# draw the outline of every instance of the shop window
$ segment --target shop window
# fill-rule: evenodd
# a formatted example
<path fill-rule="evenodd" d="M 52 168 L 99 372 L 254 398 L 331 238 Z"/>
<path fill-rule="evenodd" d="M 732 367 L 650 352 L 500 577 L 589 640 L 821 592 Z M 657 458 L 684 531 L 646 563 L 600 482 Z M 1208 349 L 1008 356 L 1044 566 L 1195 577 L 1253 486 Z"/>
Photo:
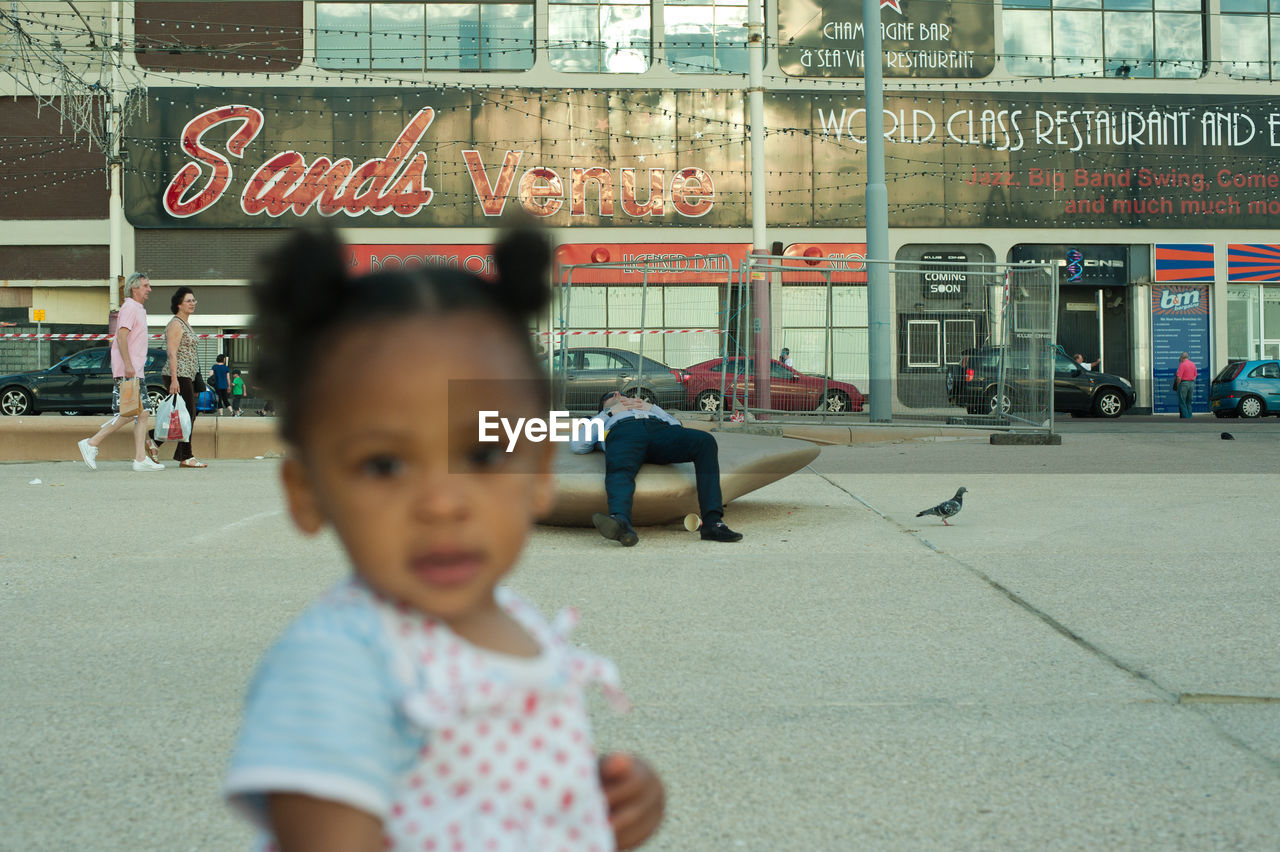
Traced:
<path fill-rule="evenodd" d="M 408 3 L 320 3 L 316 4 L 316 56 L 319 67 L 338 70 L 350 68 L 385 70 L 460 70 L 467 71 L 524 70 L 534 66 L 534 6 L 532 2 Z"/>
<path fill-rule="evenodd" d="M 1280 358 L 1280 286 L 1260 284 L 1229 285 L 1228 292 L 1228 355 L 1230 359 L 1249 360 L 1267 358 Z"/>
<path fill-rule="evenodd" d="M 1204 54 L 1202 0 L 1003 0 L 1004 63 L 1011 73 L 1022 76 L 1118 77 L 1127 78 L 1193 78 L 1202 75 Z"/>
<path fill-rule="evenodd" d="M 643 287 L 631 285 L 574 284 L 571 288 L 557 287 L 554 292 L 553 323 L 557 328 L 562 311 L 566 329 L 581 331 L 659 329 L 677 329 L 680 333 L 651 335 L 643 342 L 644 356 L 678 368 L 718 357 L 721 336 L 715 332 L 722 324 L 720 287 L 714 286 L 682 285 L 649 285 L 642 304 Z M 567 338 L 569 347 L 589 345 L 604 346 L 636 351 L 640 349 L 640 335 L 613 335 L 603 342 L 598 338 L 575 336 Z M 694 333 L 684 329 L 706 329 Z"/>
<path fill-rule="evenodd" d="M 677 73 L 748 73 L 747 33 L 748 6 L 746 0 L 663 0 L 665 54 L 670 68 Z"/>
<path fill-rule="evenodd" d="M 940 363 L 940 324 L 934 320 L 909 320 L 907 324 L 906 367 L 911 368 L 931 368 L 938 367 Z"/>
<path fill-rule="evenodd" d="M 810 375 L 827 375 L 842 381 L 850 381 L 860 386 L 869 379 L 869 346 L 867 322 L 867 289 L 865 285 L 832 284 L 829 289 L 824 283 L 784 284 L 781 297 L 775 304 L 775 315 L 782 328 L 781 337 L 774 335 L 774 348 L 788 347 L 796 371 Z"/>
<path fill-rule="evenodd" d="M 1260 309 L 1260 287 L 1256 285 L 1229 285 L 1228 290 L 1228 342 L 1228 358 L 1232 360 L 1248 360 L 1257 358 L 1260 345 L 1259 325 Z"/>
<path fill-rule="evenodd" d="M 1280 80 L 1280 0 L 1221 0 L 1222 55 L 1224 72 L 1235 77 Z"/>
<path fill-rule="evenodd" d="M 651 48 L 651 16 L 649 2 L 638 3 L 633 0 L 551 0 L 548 11 L 548 57 L 551 67 L 557 70 L 575 72 L 640 73 L 649 67 Z"/>

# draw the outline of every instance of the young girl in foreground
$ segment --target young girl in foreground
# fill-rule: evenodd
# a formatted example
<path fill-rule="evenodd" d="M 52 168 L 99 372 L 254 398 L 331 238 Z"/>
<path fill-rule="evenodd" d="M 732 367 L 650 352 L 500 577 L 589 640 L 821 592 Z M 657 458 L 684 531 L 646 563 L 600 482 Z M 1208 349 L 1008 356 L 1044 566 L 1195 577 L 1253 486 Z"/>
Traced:
<path fill-rule="evenodd" d="M 552 503 L 551 444 L 522 442 L 509 454 L 504 443 L 479 443 L 478 411 L 497 410 L 506 417 L 547 417 L 549 395 L 529 341 L 528 316 L 547 303 L 549 249 L 538 235 L 513 234 L 494 250 L 500 278 L 493 284 L 454 270 L 434 269 L 346 279 L 338 244 L 331 238 L 300 234 L 277 256 L 273 276 L 257 287 L 260 378 L 279 405 L 280 428 L 291 449 L 282 467 L 288 506 L 296 525 L 310 535 L 331 524 L 350 558 L 353 575 L 302 614 L 267 653 L 254 680 L 225 787 L 231 801 L 271 834 L 262 845 L 281 850 L 605 850 L 638 846 L 656 829 L 663 811 L 662 783 L 644 763 L 624 753 L 595 757 L 582 690 L 592 680 L 616 691 L 613 664 L 568 645 L 554 627 L 498 582 L 515 565 L 534 521 Z"/>

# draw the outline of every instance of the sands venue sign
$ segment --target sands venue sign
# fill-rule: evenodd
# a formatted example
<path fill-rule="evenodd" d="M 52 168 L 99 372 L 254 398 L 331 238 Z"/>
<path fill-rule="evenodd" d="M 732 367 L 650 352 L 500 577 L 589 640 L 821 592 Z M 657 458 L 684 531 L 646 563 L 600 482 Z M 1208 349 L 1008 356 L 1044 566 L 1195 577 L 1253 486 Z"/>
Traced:
<path fill-rule="evenodd" d="M 683 154 L 639 152 L 612 128 L 635 120 L 635 113 L 668 119 L 673 140 L 681 135 L 675 119 L 683 93 L 578 92 L 571 111 L 531 90 L 414 90 L 410 92 L 340 89 L 233 91 L 178 89 L 151 92 L 160 107 L 130 128 L 124 208 L 131 224 L 141 228 L 283 227 L 334 217 L 395 227 L 490 225 L 513 216 L 532 215 L 556 225 L 735 224 L 742 218 L 740 194 L 730 210 L 721 209 L 717 178 L 728 163 L 742 161 L 737 151 L 699 152 L 686 144 Z"/>
<path fill-rule="evenodd" d="M 416 149 L 434 119 L 434 109 L 424 106 L 410 120 L 384 157 L 371 158 L 356 168 L 352 159 L 317 156 L 309 162 L 304 154 L 292 149 L 270 155 L 245 182 L 238 201 L 242 212 L 251 216 L 264 213 L 273 218 L 289 213 L 299 218 L 312 209 L 327 217 L 341 212 L 353 217 L 369 212 L 379 216 L 391 212 L 406 218 L 420 212 L 431 200 L 433 190 L 426 186 L 427 155 Z M 224 146 L 228 154 L 242 159 L 247 146 L 259 135 L 265 121 L 262 111 L 250 106 L 228 105 L 206 110 L 188 122 L 181 135 L 181 149 L 192 158 L 171 179 L 162 197 L 163 209 L 174 218 L 191 218 L 217 204 L 230 186 L 234 171 L 229 159 L 204 142 L 205 133 L 227 122 L 237 125 Z"/>

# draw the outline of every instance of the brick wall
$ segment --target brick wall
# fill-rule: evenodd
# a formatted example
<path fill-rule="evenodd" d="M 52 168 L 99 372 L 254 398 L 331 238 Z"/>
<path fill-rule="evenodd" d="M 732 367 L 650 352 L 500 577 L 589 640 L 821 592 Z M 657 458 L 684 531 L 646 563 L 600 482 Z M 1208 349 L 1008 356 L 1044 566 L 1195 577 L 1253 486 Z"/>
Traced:
<path fill-rule="evenodd" d="M 143 68 L 171 71 L 201 70 L 228 71 L 260 70 L 281 72 L 295 68 L 301 63 L 303 39 L 302 30 L 303 11 L 301 2 L 265 2 L 260 0 L 238 2 L 136 2 L 135 25 L 138 43 L 137 60 Z"/>
<path fill-rule="evenodd" d="M 108 215 L 109 190 L 105 179 L 107 159 L 101 150 L 88 144 L 84 133 L 77 138 L 56 110 L 47 106 L 37 111 L 36 99 L 30 97 L 0 98 L 0 220 L 105 219 Z"/>
<path fill-rule="evenodd" d="M 0 246 L 0 280 L 46 280 L 53 279 L 98 280 L 105 282 L 109 274 L 109 248 L 105 246 L 71 245 L 67 246 Z"/>
<path fill-rule="evenodd" d="M 62 341 L 18 339 L 0 337 L 0 375 L 5 375 L 45 368 L 67 356 L 84 349 L 105 345 L 107 341 L 80 340 L 74 341 Z M 15 309 L 0 309 L 0 320 L 17 324 L 0 326 L 0 334 L 17 333 L 37 334 L 37 326 L 27 321 L 27 311 L 24 307 L 19 314 Z M 40 324 L 39 332 L 45 334 L 66 334 L 105 333 L 105 325 L 65 324 L 46 324 Z"/>
<path fill-rule="evenodd" d="M 166 279 L 251 279 L 259 273 L 262 256 L 274 249 L 292 233 L 284 229 L 273 230 L 201 229 L 186 230 L 172 229 L 141 229 L 135 232 L 136 261 L 138 268 L 147 272 L 162 282 Z"/>

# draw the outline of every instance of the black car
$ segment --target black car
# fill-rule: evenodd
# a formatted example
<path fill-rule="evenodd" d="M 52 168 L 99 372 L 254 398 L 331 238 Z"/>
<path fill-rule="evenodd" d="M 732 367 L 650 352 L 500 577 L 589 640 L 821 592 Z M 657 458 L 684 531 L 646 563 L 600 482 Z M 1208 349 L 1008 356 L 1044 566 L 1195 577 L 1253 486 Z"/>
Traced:
<path fill-rule="evenodd" d="M 1019 394 L 1033 394 L 1025 367 L 1020 368 L 1017 362 L 1028 359 L 1011 358 L 1005 367 L 1006 397 L 1002 403 L 997 394 L 1000 365 L 1005 349 L 1000 346 L 983 346 L 965 352 L 958 363 L 950 366 L 946 374 L 946 390 L 950 402 L 964 407 L 971 414 L 992 414 L 1007 413 L 1016 405 Z M 1065 355 L 1058 346 L 1051 353 L 1053 376 L 1053 410 L 1115 418 L 1133 406 L 1136 400 L 1135 390 L 1127 379 L 1113 374 L 1086 369 Z"/>
<path fill-rule="evenodd" d="M 80 351 L 45 369 L 0 377 L 0 413 L 7 416 L 37 415 L 47 411 L 60 411 L 65 414 L 111 412 L 113 381 L 111 370 L 109 346 L 101 346 Z M 166 351 L 159 349 L 149 349 L 144 374 L 146 388 L 154 409 L 159 399 L 167 393 L 160 374 L 167 359 Z"/>

